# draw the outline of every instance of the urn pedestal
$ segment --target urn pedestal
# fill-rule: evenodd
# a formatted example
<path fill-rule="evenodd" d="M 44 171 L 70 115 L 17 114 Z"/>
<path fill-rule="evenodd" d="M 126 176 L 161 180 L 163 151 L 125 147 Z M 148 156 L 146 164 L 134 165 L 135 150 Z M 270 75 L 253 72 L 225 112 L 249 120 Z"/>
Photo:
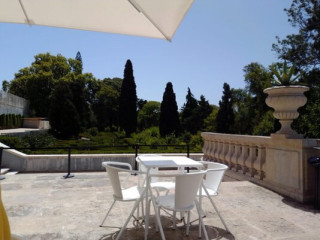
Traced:
<path fill-rule="evenodd" d="M 281 129 L 275 134 L 281 134 L 285 135 L 290 138 L 302 138 L 303 136 L 298 134 L 291 128 L 291 124 L 294 119 L 298 118 L 299 114 L 297 109 L 305 105 L 307 101 L 307 97 L 303 94 L 310 89 L 305 86 L 279 86 L 277 87 L 273 87 L 265 89 L 264 92 L 268 94 L 268 96 L 266 100 L 266 104 L 271 107 L 275 110 L 273 114 L 275 118 L 280 120 L 281 125 Z"/>

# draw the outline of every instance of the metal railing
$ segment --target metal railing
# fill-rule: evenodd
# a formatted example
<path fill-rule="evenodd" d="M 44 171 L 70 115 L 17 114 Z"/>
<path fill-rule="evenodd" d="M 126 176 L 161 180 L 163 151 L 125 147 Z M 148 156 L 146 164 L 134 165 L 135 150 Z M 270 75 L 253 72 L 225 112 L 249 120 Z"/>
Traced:
<path fill-rule="evenodd" d="M 33 151 L 42 150 L 63 150 L 67 151 L 68 159 L 67 170 L 67 174 L 62 177 L 64 178 L 70 178 L 75 176 L 71 172 L 71 162 L 72 150 L 96 150 L 104 148 L 126 148 L 133 149 L 131 153 L 134 153 L 136 158 L 140 152 L 140 149 L 143 147 L 157 148 L 158 147 L 167 147 L 186 148 L 186 153 L 188 158 L 190 155 L 190 146 L 189 144 L 181 145 L 160 145 L 134 144 L 132 145 L 117 145 L 119 146 L 111 145 L 92 146 L 82 147 L 73 146 L 65 147 L 56 147 L 34 148 L 18 148 L 4 147 L 0 147 L 0 172 L 2 168 L 2 162 L 3 150 L 29 150 Z M 134 170 L 138 170 L 137 162 L 135 159 L 135 165 Z M 0 175 L 0 180 L 5 179 L 4 175 Z M 146 152 L 149 153 L 151 152 Z"/>

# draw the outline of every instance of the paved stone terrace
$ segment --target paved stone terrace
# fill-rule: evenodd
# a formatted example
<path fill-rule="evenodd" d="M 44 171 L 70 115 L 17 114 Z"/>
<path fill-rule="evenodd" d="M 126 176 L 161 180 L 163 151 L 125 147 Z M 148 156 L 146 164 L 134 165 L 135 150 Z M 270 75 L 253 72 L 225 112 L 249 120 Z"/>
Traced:
<path fill-rule="evenodd" d="M 116 226 L 122 226 L 131 208 L 134 203 L 117 203 L 111 213 L 108 224 L 114 228 L 98 227 L 112 201 L 112 191 L 106 172 L 95 172 L 93 173 L 75 173 L 75 178 L 63 179 L 61 173 L 7 175 L 5 180 L 1 180 L 3 202 L 9 218 L 12 233 L 21 235 L 28 240 L 49 240 L 53 239 L 80 240 L 113 240 L 120 229 Z M 273 239 L 290 240 L 297 239 L 318 240 L 320 235 L 320 212 L 313 210 L 312 206 L 299 204 L 266 189 L 246 181 L 231 181 L 226 177 L 226 181 L 221 184 L 220 195 L 214 199 L 232 233 L 227 233 L 222 224 L 210 205 L 208 200 L 204 199 L 204 205 L 207 215 L 204 219 L 210 239 L 237 239 L 241 240 L 260 239 Z M 176 230 L 170 229 L 171 223 L 167 217 L 163 217 L 166 239 L 182 240 L 197 239 L 198 222 L 193 223 L 189 237 L 185 237 L 185 229 L 182 225 Z M 131 222 L 125 234 L 121 239 L 143 239 L 143 228 L 136 229 Z M 160 239 L 160 234 L 155 232 L 152 222 L 149 239 L 155 240 Z M 194 212 L 192 219 L 197 218 Z M 134 182 L 136 177 L 132 176 Z"/>

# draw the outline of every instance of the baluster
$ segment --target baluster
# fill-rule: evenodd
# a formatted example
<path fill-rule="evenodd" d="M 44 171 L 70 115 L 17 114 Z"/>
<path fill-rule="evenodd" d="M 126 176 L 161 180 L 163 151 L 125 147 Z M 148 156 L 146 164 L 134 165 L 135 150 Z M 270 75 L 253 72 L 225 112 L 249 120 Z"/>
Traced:
<path fill-rule="evenodd" d="M 209 143 L 208 139 L 204 139 L 204 144 L 202 148 L 204 155 L 203 156 L 203 160 L 207 159 L 208 158 L 209 150 Z"/>
<path fill-rule="evenodd" d="M 238 160 L 239 165 L 239 169 L 241 168 L 243 174 L 245 174 L 247 170 L 246 164 L 246 160 L 248 156 L 248 145 L 242 145 L 241 148 L 241 155 L 239 161 Z"/>
<path fill-rule="evenodd" d="M 261 180 L 265 177 L 264 170 L 265 159 L 266 155 L 266 151 L 265 147 L 259 145 L 257 149 L 258 149 L 258 152 L 256 161 L 254 163 L 254 167 L 256 171 L 257 174 L 254 177 Z"/>
<path fill-rule="evenodd" d="M 225 142 L 223 144 L 223 163 L 227 165 L 228 165 L 228 163 L 226 159 L 226 156 L 229 150 L 229 143 Z"/>
<path fill-rule="evenodd" d="M 246 166 L 248 171 L 245 173 L 252 177 L 256 174 L 254 170 L 255 170 L 254 167 L 254 162 L 257 157 L 256 152 L 256 146 L 252 145 L 250 145 L 249 148 L 249 154 L 245 162 L 246 162 Z"/>
<path fill-rule="evenodd" d="M 214 155 L 215 161 L 217 162 L 221 162 L 220 158 L 220 154 L 222 150 L 222 142 L 218 142 L 217 145 L 217 150 Z"/>
<path fill-rule="evenodd" d="M 226 152 L 225 158 L 225 162 L 230 168 L 231 166 L 231 157 L 234 151 L 234 144 L 232 143 L 226 143 L 227 147 L 228 145 Z"/>
<path fill-rule="evenodd" d="M 241 148 L 239 144 L 237 143 L 235 143 L 234 150 L 234 152 L 232 156 L 231 157 L 231 164 L 230 168 L 234 168 L 236 172 L 237 171 L 239 170 L 238 162 L 238 159 L 241 153 Z"/>
<path fill-rule="evenodd" d="M 225 144 L 223 141 L 221 144 L 221 150 L 219 154 L 219 161 L 220 163 L 224 163 L 225 155 L 225 151 L 224 153 L 225 149 Z"/>
<path fill-rule="evenodd" d="M 216 142 L 215 141 L 211 141 L 210 157 L 209 161 L 210 160 L 211 161 L 215 161 L 214 155 L 216 150 Z"/>

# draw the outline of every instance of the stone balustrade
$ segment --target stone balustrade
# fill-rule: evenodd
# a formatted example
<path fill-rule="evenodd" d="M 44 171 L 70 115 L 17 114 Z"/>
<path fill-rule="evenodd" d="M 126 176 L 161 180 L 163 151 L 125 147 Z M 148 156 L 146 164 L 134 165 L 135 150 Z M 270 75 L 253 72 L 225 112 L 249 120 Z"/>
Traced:
<path fill-rule="evenodd" d="M 265 176 L 265 171 L 264 167 L 266 158 L 266 147 L 269 143 L 271 139 L 270 137 L 253 136 L 237 135 L 226 134 L 206 133 L 201 133 L 205 141 L 204 142 L 203 150 L 204 154 L 203 158 L 206 160 L 219 162 L 228 165 L 230 169 L 243 174 L 262 180 Z"/>
<path fill-rule="evenodd" d="M 203 150 L 204 156 L 204 160 L 219 162 L 228 165 L 230 170 L 228 173 L 237 178 L 251 181 L 259 184 L 286 196 L 290 197 L 302 202 L 307 202 L 313 200 L 314 190 L 314 177 L 315 171 L 308 163 L 308 157 L 320 154 L 314 147 L 320 146 L 320 140 L 314 139 L 293 139 L 281 134 L 273 134 L 269 137 L 212 133 L 203 132 L 202 136 L 204 140 Z"/>

